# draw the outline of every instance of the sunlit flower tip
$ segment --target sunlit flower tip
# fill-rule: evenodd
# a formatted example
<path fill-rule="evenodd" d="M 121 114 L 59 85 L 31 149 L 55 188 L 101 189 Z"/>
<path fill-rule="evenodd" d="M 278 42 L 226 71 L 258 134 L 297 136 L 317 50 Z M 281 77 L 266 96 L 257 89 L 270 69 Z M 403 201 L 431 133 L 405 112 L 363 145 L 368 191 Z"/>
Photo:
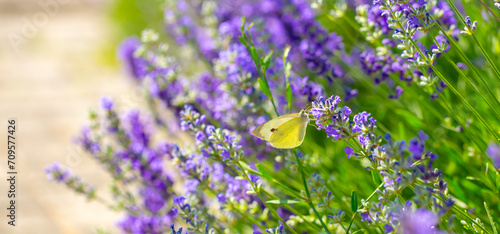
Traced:
<path fill-rule="evenodd" d="M 348 160 L 351 156 L 355 155 L 355 154 L 354 150 L 350 147 L 345 147 L 345 150 L 344 150 L 347 155 L 348 155 Z"/>
<path fill-rule="evenodd" d="M 102 98 L 101 96 L 100 103 L 100 107 L 105 110 L 109 110 L 108 111 L 112 109 L 114 104 L 113 105 L 113 101 L 111 97 L 107 96 L 103 96 Z"/>
<path fill-rule="evenodd" d="M 492 160 L 494 166 L 498 169 L 500 169 L 500 147 L 497 143 L 493 142 L 491 142 L 490 144 L 489 142 L 487 149 L 486 148 L 486 153 Z"/>
<path fill-rule="evenodd" d="M 477 21 L 472 22 L 470 16 L 468 16 L 465 18 L 465 22 L 466 26 L 465 25 L 464 30 L 460 31 L 461 34 L 466 34 L 471 35 L 475 32 L 477 25 Z"/>

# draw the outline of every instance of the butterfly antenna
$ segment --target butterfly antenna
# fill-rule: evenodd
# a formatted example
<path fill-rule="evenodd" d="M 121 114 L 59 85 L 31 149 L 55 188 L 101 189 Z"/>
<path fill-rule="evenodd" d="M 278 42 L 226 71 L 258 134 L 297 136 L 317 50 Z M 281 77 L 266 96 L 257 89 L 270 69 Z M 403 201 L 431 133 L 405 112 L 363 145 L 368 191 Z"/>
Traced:
<path fill-rule="evenodd" d="M 308 111 L 313 108 L 312 107 L 310 104 L 308 104 L 306 109 L 303 111 Z"/>

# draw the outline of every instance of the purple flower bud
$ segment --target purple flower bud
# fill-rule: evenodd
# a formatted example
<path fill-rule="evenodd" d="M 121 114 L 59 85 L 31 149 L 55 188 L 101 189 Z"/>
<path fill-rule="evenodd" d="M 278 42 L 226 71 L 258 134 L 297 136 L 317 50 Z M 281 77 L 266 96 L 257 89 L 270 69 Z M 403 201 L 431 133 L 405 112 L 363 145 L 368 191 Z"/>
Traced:
<path fill-rule="evenodd" d="M 100 100 L 100 104 L 101 108 L 103 108 L 105 110 L 110 111 L 113 107 L 113 102 L 111 97 L 107 96 L 102 96 Z"/>
<path fill-rule="evenodd" d="M 206 137 L 204 133 L 202 131 L 198 131 L 195 136 L 195 138 L 198 144 L 202 142 Z"/>
<path fill-rule="evenodd" d="M 177 196 L 179 197 L 174 197 L 173 200 L 173 204 L 176 205 L 182 206 L 184 204 L 185 198 L 182 196 Z"/>
<path fill-rule="evenodd" d="M 198 191 L 197 187 L 199 183 L 200 182 L 196 179 L 193 179 L 185 181 L 184 186 L 184 188 L 185 192 L 190 193 L 194 193 Z"/>
<path fill-rule="evenodd" d="M 356 155 L 355 154 L 354 150 L 350 147 L 345 147 L 344 152 L 345 150 L 345 152 L 348 156 L 348 160 L 352 155 Z"/>
<path fill-rule="evenodd" d="M 226 198 L 225 194 L 221 193 L 219 193 L 218 195 L 217 193 L 217 198 L 220 203 L 224 203 L 226 202 Z"/>
<path fill-rule="evenodd" d="M 384 224 L 384 229 L 385 227 L 384 231 L 385 233 L 389 233 L 393 231 L 394 231 L 394 229 L 390 224 L 386 224 L 385 226 Z"/>
<path fill-rule="evenodd" d="M 175 207 L 170 210 L 168 214 L 172 217 L 176 217 L 178 215 L 178 211 L 177 207 Z"/>
<path fill-rule="evenodd" d="M 248 177 L 250 177 L 250 181 L 253 183 L 257 182 L 260 178 L 259 176 L 252 174 Z"/>
<path fill-rule="evenodd" d="M 228 150 L 224 149 L 223 149 L 221 153 L 222 160 L 225 161 L 231 159 L 230 152 Z"/>
<path fill-rule="evenodd" d="M 71 174 L 70 170 L 68 169 L 62 168 L 60 164 L 57 162 L 53 162 L 52 164 L 44 168 L 44 172 L 48 175 L 47 176 L 50 180 L 63 183 L 67 181 Z"/>
<path fill-rule="evenodd" d="M 206 133 L 207 135 L 212 136 L 215 131 L 215 127 L 212 125 L 208 125 L 206 128 Z"/>

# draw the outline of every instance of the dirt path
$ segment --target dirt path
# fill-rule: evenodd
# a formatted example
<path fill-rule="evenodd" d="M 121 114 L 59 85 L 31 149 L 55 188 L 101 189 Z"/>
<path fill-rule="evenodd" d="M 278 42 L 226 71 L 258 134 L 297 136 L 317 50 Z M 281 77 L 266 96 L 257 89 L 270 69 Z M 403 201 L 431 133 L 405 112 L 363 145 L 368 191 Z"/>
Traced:
<path fill-rule="evenodd" d="M 126 97 L 133 89 L 126 77 L 118 68 L 107 68 L 97 62 L 96 52 L 102 48 L 110 34 L 111 28 L 105 17 L 107 1 L 73 1 L 66 5 L 60 5 L 60 9 L 41 27 L 35 35 L 20 46 L 16 53 L 6 36 L 13 32 L 18 32 L 23 24 L 23 19 L 33 17 L 42 10 L 36 1 L 17 1 L 10 0 L 0 2 L 0 34 L 1 38 L 0 51 L 0 143 L 0 174 L 6 175 L 6 166 L 7 118 L 15 117 L 18 123 L 17 140 L 18 148 L 17 153 L 18 189 L 17 200 L 18 208 L 15 228 L 6 225 L 5 208 L 7 204 L 7 185 L 4 179 L 0 183 L 0 233 L 94 233 L 95 226 L 117 233 L 114 223 L 119 215 L 94 202 L 90 203 L 83 197 L 75 194 L 61 185 L 49 182 L 43 172 L 43 167 L 54 161 L 58 161 L 68 166 L 87 181 L 97 185 L 99 189 L 107 192 L 106 184 L 110 179 L 101 171 L 93 160 L 83 154 L 71 143 L 71 139 L 87 121 L 87 112 L 89 108 L 96 106 L 101 95 L 106 94 L 116 97 Z"/>

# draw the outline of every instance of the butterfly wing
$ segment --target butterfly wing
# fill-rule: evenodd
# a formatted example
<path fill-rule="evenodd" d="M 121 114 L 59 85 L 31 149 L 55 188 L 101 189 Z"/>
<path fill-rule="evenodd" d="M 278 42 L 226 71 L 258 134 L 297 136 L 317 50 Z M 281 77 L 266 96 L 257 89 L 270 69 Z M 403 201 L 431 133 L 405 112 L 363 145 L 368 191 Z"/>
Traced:
<path fill-rule="evenodd" d="M 271 136 L 276 129 L 278 129 L 278 127 L 286 122 L 298 117 L 298 113 L 293 113 L 295 114 L 289 114 L 278 117 L 270 120 L 260 125 L 252 131 L 252 134 L 257 137 L 264 140 L 269 141 Z"/>
<path fill-rule="evenodd" d="M 287 149 L 294 148 L 300 145 L 303 141 L 305 136 L 306 130 L 309 120 L 310 119 L 305 118 L 298 117 L 291 119 L 284 123 L 279 126 L 273 133 L 270 138 L 270 143 L 273 147 L 283 149 Z"/>

